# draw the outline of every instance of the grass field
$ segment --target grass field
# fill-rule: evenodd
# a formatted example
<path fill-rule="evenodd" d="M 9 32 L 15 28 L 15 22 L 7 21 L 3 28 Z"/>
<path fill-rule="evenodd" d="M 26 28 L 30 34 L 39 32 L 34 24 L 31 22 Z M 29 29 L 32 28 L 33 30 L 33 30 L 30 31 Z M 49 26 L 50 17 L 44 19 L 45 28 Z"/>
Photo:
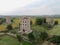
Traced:
<path fill-rule="evenodd" d="M 1 36 L 0 39 L 0 45 L 20 45 L 20 43 L 17 39 L 10 36 L 4 35 L 5 36 Z M 22 41 L 22 45 L 35 45 L 31 43 L 26 41 Z"/>
<path fill-rule="evenodd" d="M 44 31 L 51 35 L 60 35 L 60 25 L 56 25 L 50 30 L 46 30 L 44 27 L 40 26 L 36 25 L 38 26 L 32 26 L 32 30 L 36 30 L 41 32 L 45 32 Z"/>
<path fill-rule="evenodd" d="M 31 27 L 32 30 L 36 30 L 42 32 L 48 31 L 42 26 L 36 25 Z"/>
<path fill-rule="evenodd" d="M 60 25 L 56 25 L 55 27 L 54 25 L 54 28 L 48 31 L 48 34 L 55 35 L 60 35 Z"/>
<path fill-rule="evenodd" d="M 28 43 L 30 42 L 23 41 L 22 44 L 25 45 L 35 45 L 32 43 Z"/>
<path fill-rule="evenodd" d="M 6 35 L 5 36 L 1 36 L 0 39 L 0 45 L 20 45 L 20 44 L 17 39 L 14 38 Z"/>

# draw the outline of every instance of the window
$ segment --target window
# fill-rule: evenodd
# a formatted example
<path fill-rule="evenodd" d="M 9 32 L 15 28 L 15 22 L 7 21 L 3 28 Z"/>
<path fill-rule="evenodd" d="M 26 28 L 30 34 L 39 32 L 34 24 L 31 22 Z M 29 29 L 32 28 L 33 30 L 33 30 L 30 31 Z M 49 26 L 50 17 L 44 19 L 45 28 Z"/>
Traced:
<path fill-rule="evenodd" d="M 25 25 L 26 27 L 26 24 Z"/>

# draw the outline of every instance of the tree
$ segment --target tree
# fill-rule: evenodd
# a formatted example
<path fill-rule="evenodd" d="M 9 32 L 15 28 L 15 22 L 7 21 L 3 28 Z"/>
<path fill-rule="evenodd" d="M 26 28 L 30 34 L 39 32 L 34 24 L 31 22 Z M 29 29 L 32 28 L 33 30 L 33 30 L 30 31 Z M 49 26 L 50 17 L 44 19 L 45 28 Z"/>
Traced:
<path fill-rule="evenodd" d="M 32 25 L 32 19 L 30 22 L 30 25 Z"/>
<path fill-rule="evenodd" d="M 11 24 L 7 26 L 8 31 L 9 30 L 12 30 L 13 29 L 11 25 Z"/>
<path fill-rule="evenodd" d="M 42 25 L 42 21 L 43 22 L 41 18 L 37 18 L 36 21 L 37 26 L 38 25 Z"/>
<path fill-rule="evenodd" d="M 39 37 L 39 32 L 35 30 L 34 31 L 28 34 L 28 37 L 30 41 L 36 45 L 40 45 L 42 41 L 40 35 Z"/>
<path fill-rule="evenodd" d="M 30 41 L 36 40 L 35 39 L 35 38 L 33 34 L 33 32 L 32 32 L 28 34 L 28 37 Z"/>
<path fill-rule="evenodd" d="M 57 25 L 58 24 L 58 20 L 57 22 L 56 20 L 54 24 Z"/>
<path fill-rule="evenodd" d="M 21 35 L 19 34 L 16 35 L 18 40 L 20 43 L 20 45 L 22 45 L 22 41 L 23 39 Z"/>
<path fill-rule="evenodd" d="M 7 22 L 6 21 L 5 17 L 3 20 L 3 23 Z"/>
<path fill-rule="evenodd" d="M 17 34 L 17 38 L 20 43 L 22 40 L 22 38 L 20 34 Z"/>
<path fill-rule="evenodd" d="M 13 19 L 10 21 L 13 22 Z"/>
<path fill-rule="evenodd" d="M 0 19 L 0 24 L 2 24 L 3 23 L 3 19 L 1 17 Z"/>
<path fill-rule="evenodd" d="M 44 18 L 44 23 L 46 23 L 46 18 Z"/>

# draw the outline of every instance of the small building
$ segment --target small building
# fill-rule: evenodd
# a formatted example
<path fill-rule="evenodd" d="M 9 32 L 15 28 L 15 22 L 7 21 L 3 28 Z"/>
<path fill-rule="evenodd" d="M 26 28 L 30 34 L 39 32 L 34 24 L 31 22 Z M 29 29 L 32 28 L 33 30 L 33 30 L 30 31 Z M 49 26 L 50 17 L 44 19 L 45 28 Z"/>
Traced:
<path fill-rule="evenodd" d="M 28 34 L 29 33 L 33 31 L 30 29 L 30 17 L 28 16 L 23 16 L 19 19 L 21 19 L 20 24 L 20 32 Z"/>
<path fill-rule="evenodd" d="M 52 17 L 46 17 L 46 23 L 50 25 L 54 25 L 54 18 Z"/>
<path fill-rule="evenodd" d="M 11 23 L 11 17 L 10 16 L 6 16 L 6 23 L 9 24 Z"/>

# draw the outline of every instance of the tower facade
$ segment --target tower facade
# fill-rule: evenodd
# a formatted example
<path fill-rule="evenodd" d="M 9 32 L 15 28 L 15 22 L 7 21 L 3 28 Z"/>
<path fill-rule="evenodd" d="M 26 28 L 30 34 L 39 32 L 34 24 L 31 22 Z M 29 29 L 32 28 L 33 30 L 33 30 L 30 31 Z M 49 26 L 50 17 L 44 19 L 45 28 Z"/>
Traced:
<path fill-rule="evenodd" d="M 54 25 L 54 18 L 52 17 L 48 17 L 47 16 L 46 21 L 49 25 Z"/>
<path fill-rule="evenodd" d="M 10 16 L 6 16 L 6 23 L 9 24 L 11 23 L 11 17 Z"/>
<path fill-rule="evenodd" d="M 27 34 L 31 32 L 32 30 L 30 28 L 30 17 L 26 16 L 22 16 L 21 19 L 20 26 L 20 30 L 22 33 L 26 33 Z"/>

